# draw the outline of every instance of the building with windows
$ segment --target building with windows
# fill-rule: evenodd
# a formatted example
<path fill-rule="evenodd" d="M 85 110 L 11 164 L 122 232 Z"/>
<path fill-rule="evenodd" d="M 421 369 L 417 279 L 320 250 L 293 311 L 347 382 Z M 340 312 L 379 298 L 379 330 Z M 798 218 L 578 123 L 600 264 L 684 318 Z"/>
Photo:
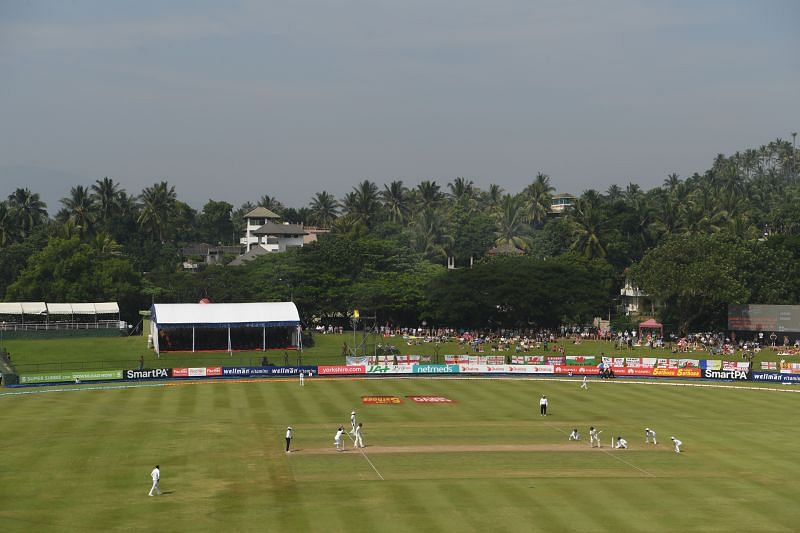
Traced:
<path fill-rule="evenodd" d="M 292 247 L 302 247 L 307 233 L 302 224 L 279 223 L 280 216 L 263 207 L 257 207 L 244 216 L 245 224 L 245 235 L 240 241 L 245 249 L 245 253 L 250 252 L 256 245 L 269 252 L 283 252 Z"/>
<path fill-rule="evenodd" d="M 576 197 L 569 193 L 559 193 L 552 196 L 550 210 L 549 209 L 550 214 L 558 215 L 561 214 L 568 209 L 574 206 L 576 201 Z"/>

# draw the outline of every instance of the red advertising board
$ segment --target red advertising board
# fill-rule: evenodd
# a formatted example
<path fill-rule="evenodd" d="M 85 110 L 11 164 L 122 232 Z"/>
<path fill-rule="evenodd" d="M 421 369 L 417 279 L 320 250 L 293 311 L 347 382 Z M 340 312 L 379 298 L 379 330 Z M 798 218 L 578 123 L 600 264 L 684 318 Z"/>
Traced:
<path fill-rule="evenodd" d="M 222 369 L 221 365 L 216 367 L 208 367 L 206 370 L 206 376 L 222 376 Z"/>
<path fill-rule="evenodd" d="M 654 368 L 642 367 L 616 367 L 612 367 L 612 368 L 615 375 L 620 377 L 625 376 L 652 376 Z"/>
<path fill-rule="evenodd" d="M 172 377 L 188 377 L 189 375 L 189 369 L 187 368 L 173 368 L 172 371 Z"/>
<path fill-rule="evenodd" d="M 593 366 L 569 365 L 554 365 L 554 373 L 557 374 L 589 375 L 595 375 L 599 374 L 599 370 Z"/>
<path fill-rule="evenodd" d="M 360 365 L 350 366 L 342 365 L 330 365 L 326 366 L 318 366 L 318 375 L 341 375 L 366 374 L 366 365 Z"/>

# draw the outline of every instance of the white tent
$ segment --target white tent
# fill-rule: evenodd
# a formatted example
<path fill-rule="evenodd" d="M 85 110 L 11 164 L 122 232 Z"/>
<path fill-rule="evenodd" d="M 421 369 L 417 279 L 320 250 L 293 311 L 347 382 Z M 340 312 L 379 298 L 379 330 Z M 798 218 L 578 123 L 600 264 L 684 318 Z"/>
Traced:
<path fill-rule="evenodd" d="M 159 331 L 170 330 L 192 330 L 192 351 L 195 352 L 195 333 L 198 328 L 228 329 L 228 351 L 232 351 L 230 332 L 232 328 L 261 328 L 263 337 L 262 350 L 266 349 L 266 328 L 289 327 L 294 329 L 293 340 L 298 347 L 300 343 L 299 325 L 300 326 L 299 314 L 294 302 L 261 302 L 255 303 L 189 304 L 153 304 L 151 308 L 151 333 L 155 350 L 159 354 Z"/>

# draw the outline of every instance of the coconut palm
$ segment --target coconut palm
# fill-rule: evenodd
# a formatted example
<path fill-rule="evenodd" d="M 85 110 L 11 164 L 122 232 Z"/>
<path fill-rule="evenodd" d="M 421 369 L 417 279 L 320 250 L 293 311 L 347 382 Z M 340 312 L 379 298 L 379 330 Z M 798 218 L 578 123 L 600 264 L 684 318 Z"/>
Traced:
<path fill-rule="evenodd" d="M 284 209 L 284 205 L 275 197 L 268 195 L 264 195 L 258 200 L 257 206 L 263 207 L 281 216 Z"/>
<path fill-rule="evenodd" d="M 378 199 L 378 189 L 376 184 L 368 180 L 364 180 L 349 193 L 345 197 L 343 203 L 344 212 L 349 216 L 351 224 L 361 224 L 368 228 L 372 227 L 378 220 L 380 205 Z"/>
<path fill-rule="evenodd" d="M 384 189 L 380 194 L 384 209 L 387 214 L 390 221 L 400 223 L 404 222 L 408 219 L 410 211 L 410 199 L 408 190 L 404 185 L 402 180 L 393 181 L 388 185 L 384 184 Z"/>
<path fill-rule="evenodd" d="M 8 198 L 8 206 L 16 226 L 16 232 L 23 238 L 29 236 L 33 228 L 47 221 L 48 216 L 45 203 L 41 201 L 38 193 L 32 193 L 28 188 L 17 188 Z"/>
<path fill-rule="evenodd" d="M 523 194 L 527 199 L 529 221 L 535 226 L 543 224 L 551 207 L 551 194 L 555 189 L 550 183 L 550 176 L 539 172 L 534 181 L 524 189 Z"/>
<path fill-rule="evenodd" d="M 494 213 L 496 226 L 495 235 L 495 245 L 499 246 L 506 245 L 513 246 L 522 250 L 528 250 L 530 247 L 530 238 L 531 228 L 527 222 L 528 218 L 528 211 L 525 197 L 522 195 L 514 196 L 506 194 L 501 199 Z"/>
<path fill-rule="evenodd" d="M 321 192 L 316 193 L 309 205 L 310 209 L 310 220 L 315 224 L 322 227 L 330 227 L 333 222 L 338 217 L 340 204 L 333 195 L 324 190 Z"/>
<path fill-rule="evenodd" d="M 96 205 L 93 197 L 90 193 L 89 188 L 79 185 L 71 188 L 69 196 L 61 199 L 67 218 L 72 222 L 78 233 L 78 235 L 82 237 L 90 233 L 95 222 L 96 218 Z"/>
<path fill-rule="evenodd" d="M 489 189 L 484 193 L 482 195 L 481 201 L 485 208 L 491 211 L 495 210 L 498 206 L 503 196 L 504 190 L 503 188 L 496 184 L 490 184 Z"/>
<path fill-rule="evenodd" d="M 603 232 L 607 222 L 603 217 L 598 207 L 585 197 L 579 198 L 570 214 L 573 236 L 573 241 L 571 248 L 589 259 L 606 256 Z"/>
<path fill-rule="evenodd" d="M 11 243 L 15 235 L 15 226 L 12 214 L 6 202 L 2 201 L 0 204 L 0 247 L 6 246 L 6 245 Z"/>
<path fill-rule="evenodd" d="M 416 250 L 425 255 L 428 259 L 444 261 L 447 257 L 454 240 L 447 230 L 447 221 L 439 210 L 428 208 L 417 213 L 412 219 L 411 226 L 413 232 L 414 244 Z"/>
<path fill-rule="evenodd" d="M 165 231 L 174 215 L 176 210 L 177 200 L 174 186 L 170 186 L 165 180 L 144 189 L 140 196 L 140 210 L 137 222 L 143 230 L 149 231 L 152 236 L 158 238 L 163 244 Z"/>
<path fill-rule="evenodd" d="M 434 181 L 424 180 L 416 187 L 416 196 L 418 204 L 417 208 L 420 210 L 433 209 L 439 207 L 444 197 L 444 196 L 439 185 Z"/>
<path fill-rule="evenodd" d="M 112 179 L 105 176 L 102 180 L 96 180 L 95 184 L 91 185 L 92 195 L 97 206 L 98 218 L 103 224 L 108 224 L 114 214 L 115 210 L 119 207 L 119 195 L 121 191 L 118 184 Z"/>
<path fill-rule="evenodd" d="M 617 184 L 612 184 L 607 190 L 605 194 L 606 198 L 611 202 L 614 202 L 623 199 L 623 191 Z"/>
<path fill-rule="evenodd" d="M 466 204 L 474 200 L 476 192 L 473 181 L 462 177 L 456 177 L 453 182 L 448 183 L 447 185 L 450 191 L 448 196 L 458 203 Z"/>

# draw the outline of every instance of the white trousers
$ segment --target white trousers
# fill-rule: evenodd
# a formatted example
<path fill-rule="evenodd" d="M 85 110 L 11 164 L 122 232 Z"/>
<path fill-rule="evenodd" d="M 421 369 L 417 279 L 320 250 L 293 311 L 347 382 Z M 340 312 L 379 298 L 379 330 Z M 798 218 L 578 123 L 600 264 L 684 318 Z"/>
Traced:
<path fill-rule="evenodd" d="M 151 488 L 149 494 L 151 496 L 153 495 L 153 491 L 156 491 L 158 495 L 162 494 L 160 490 L 158 485 L 159 481 L 158 480 L 154 480 Z"/>
<path fill-rule="evenodd" d="M 362 437 L 360 434 L 356 434 L 354 443 L 354 447 L 364 448 L 363 441 Z"/>

